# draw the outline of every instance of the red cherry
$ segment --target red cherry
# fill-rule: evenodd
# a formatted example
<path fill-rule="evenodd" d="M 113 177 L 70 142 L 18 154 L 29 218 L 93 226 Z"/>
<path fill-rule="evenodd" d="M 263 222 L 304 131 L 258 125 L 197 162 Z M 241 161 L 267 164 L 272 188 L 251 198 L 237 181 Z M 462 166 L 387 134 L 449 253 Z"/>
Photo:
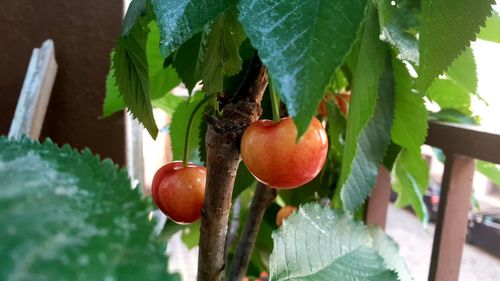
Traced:
<path fill-rule="evenodd" d="M 201 209 L 203 205 L 205 189 L 206 173 L 206 168 L 190 164 L 185 168 L 182 162 L 176 161 L 167 164 L 161 167 L 156 173 L 153 179 L 152 188 L 152 194 L 154 201 L 160 210 L 171 219 L 176 222 L 182 224 L 186 224 L 191 223 L 197 220 L 201 217 Z"/>
<path fill-rule="evenodd" d="M 321 170 L 323 166 L 327 155 L 328 145 L 327 135 L 325 130 L 320 121 L 314 117 L 305 133 L 300 139 L 298 143 L 296 142 L 297 132 L 296 126 L 291 118 L 282 118 L 280 122 L 276 123 L 270 120 L 259 120 L 251 124 L 244 133 L 241 142 L 241 154 L 244 162 L 251 173 L 261 182 L 269 186 L 280 189 L 288 189 L 300 186 L 312 180 Z"/>

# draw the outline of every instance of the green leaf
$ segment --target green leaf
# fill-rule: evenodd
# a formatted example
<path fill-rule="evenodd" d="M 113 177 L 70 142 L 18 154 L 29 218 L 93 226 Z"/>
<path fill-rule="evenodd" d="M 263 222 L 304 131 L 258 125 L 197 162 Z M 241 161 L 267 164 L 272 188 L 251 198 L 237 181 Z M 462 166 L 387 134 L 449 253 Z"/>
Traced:
<path fill-rule="evenodd" d="M 229 9 L 215 21 L 212 27 L 212 31 L 208 34 L 207 41 L 207 48 L 202 67 L 201 72 L 203 83 L 203 89 L 207 94 L 223 92 L 223 80 L 224 76 L 231 76 L 239 73 L 242 67 L 242 60 L 239 54 L 239 48 L 245 37 L 243 30 L 236 17 L 236 11 Z"/>
<path fill-rule="evenodd" d="M 174 67 L 184 83 L 188 90 L 190 95 L 193 89 L 196 85 L 202 79 L 201 72 L 203 57 L 204 59 L 208 31 L 204 30 L 194 36 L 181 46 L 175 54 L 173 62 Z"/>
<path fill-rule="evenodd" d="M 160 45 L 160 51 L 165 58 L 194 35 L 203 30 L 204 26 L 212 21 L 229 6 L 229 0 L 223 0 L 206 1 L 198 0 L 171 0 L 167 1 L 161 0 L 151 0 L 158 24 L 160 28 L 160 34 L 161 38 Z"/>
<path fill-rule="evenodd" d="M 419 59 L 418 41 L 416 37 L 416 31 L 419 25 L 418 23 L 417 16 L 419 13 L 419 2 L 415 0 L 398 1 L 399 3 L 392 5 L 396 1 L 388 0 L 375 0 L 379 13 L 381 33 L 381 39 L 386 42 L 390 43 L 396 50 L 398 54 L 397 56 L 399 59 L 408 61 L 418 65 Z"/>
<path fill-rule="evenodd" d="M 151 21 L 148 25 L 150 31 L 148 34 L 147 45 L 146 45 L 148 65 L 148 74 L 150 86 L 150 97 L 152 100 L 160 98 L 163 96 L 175 87 L 180 84 L 180 80 L 173 67 L 164 67 L 164 59 L 161 55 L 159 50 L 160 36 L 158 26 L 155 21 Z"/>
<path fill-rule="evenodd" d="M 241 161 L 238 167 L 238 168 L 234 185 L 234 188 L 232 196 L 233 200 L 239 196 L 243 191 L 252 186 L 256 183 L 256 179 L 255 178 L 248 170 L 243 161 Z"/>
<path fill-rule="evenodd" d="M 392 270 L 397 273 L 400 281 L 413 280 L 407 266 L 404 261 L 399 254 L 399 247 L 395 241 L 391 237 L 387 236 L 383 230 L 379 226 L 370 225 L 368 228 L 370 232 L 373 242 L 374 247 L 378 252 L 380 256 L 384 259 L 384 263 L 386 267 Z"/>
<path fill-rule="evenodd" d="M 464 87 L 468 92 L 475 94 L 477 91 L 477 85 L 478 81 L 476 69 L 477 69 L 476 62 L 471 48 L 467 48 L 458 58 L 454 60 L 452 64 L 448 69 L 446 73 L 448 77 Z"/>
<path fill-rule="evenodd" d="M 346 142 L 344 150 L 341 173 L 335 200 L 337 201 L 340 194 L 345 209 L 354 212 L 371 192 L 378 170 L 377 165 L 381 162 L 390 141 L 390 131 L 393 115 L 394 91 L 394 83 L 391 71 L 390 62 L 386 59 L 389 53 L 384 45 L 378 38 L 378 24 L 375 8 L 370 8 L 363 33 L 356 70 L 354 78 L 347 125 Z"/>
<path fill-rule="evenodd" d="M 423 201 L 423 195 L 426 191 L 428 187 L 429 177 L 429 168 L 427 164 L 420 154 L 413 153 L 406 149 L 403 149 L 398 158 L 395 165 L 395 172 L 396 178 L 393 187 L 398 194 L 398 198 L 396 204 L 400 207 L 404 207 L 410 204 L 420 220 L 425 223 L 428 219 L 427 207 Z"/>
<path fill-rule="evenodd" d="M 491 5 L 496 2 L 493 0 L 464 0 L 458 3 L 454 0 L 422 0 L 422 9 L 420 17 L 419 49 L 420 55 L 418 86 L 419 91 L 425 92 L 435 78 L 448 68 L 455 58 L 459 56 L 476 36 L 479 31 L 480 26 L 484 26 L 487 17 L 491 15 Z"/>
<path fill-rule="evenodd" d="M 427 97 L 432 101 L 438 104 L 441 109 L 455 109 L 465 114 L 470 115 L 472 114 L 470 107 L 471 107 L 471 96 L 469 92 L 463 87 L 459 84 L 452 80 L 446 79 L 438 79 L 433 82 L 431 86 L 427 92 Z"/>
<path fill-rule="evenodd" d="M 185 102 L 185 98 L 178 96 L 175 95 L 171 93 L 167 94 L 162 97 L 158 99 L 152 100 L 152 103 L 153 107 L 156 107 L 161 109 L 171 116 L 175 111 L 178 106 L 183 102 Z"/>
<path fill-rule="evenodd" d="M 169 129 L 172 148 L 173 158 L 175 160 L 182 160 L 183 158 L 184 145 L 188 121 L 196 105 L 204 98 L 204 94 L 202 92 L 198 92 L 185 102 L 183 102 L 175 109 Z M 199 134 L 201 120 L 203 115 L 202 112 L 198 112 L 194 118 L 194 119 L 191 131 L 188 154 L 188 160 L 194 163 L 199 163 L 200 161 L 199 149 L 200 139 L 200 132 Z"/>
<path fill-rule="evenodd" d="M 344 147 L 345 143 L 346 123 L 346 119 L 342 114 L 338 106 L 332 101 L 326 101 L 326 105 L 327 109 L 329 122 L 328 123 L 327 132 L 329 137 L 330 145 L 329 153 L 333 153 L 335 161 L 340 163 L 342 160 Z"/>
<path fill-rule="evenodd" d="M 177 275 L 168 275 L 166 267 L 165 245 L 153 237 L 154 224 L 148 220 L 151 205 L 142 199 L 138 188 L 132 190 L 126 171 L 119 168 L 108 159 L 102 161 L 86 149 L 81 153 L 66 145 L 60 148 L 48 140 L 42 144 L 25 139 L 17 142 L 0 137 L 0 226 L 0 259 L 2 263 L 0 270 L 0 280 L 143 280 L 145 275 L 150 280 L 180 280 Z"/>
<path fill-rule="evenodd" d="M 400 153 L 402 148 L 398 145 L 392 141 L 391 142 L 387 149 L 383 160 L 382 163 L 388 171 L 392 171 L 394 165 L 396 160 Z"/>
<path fill-rule="evenodd" d="M 127 36 L 131 31 L 138 20 L 147 13 L 147 8 L 148 0 L 132 0 L 127 8 L 127 12 L 124 18 L 123 23 L 122 32 L 121 36 Z"/>
<path fill-rule="evenodd" d="M 200 234 L 200 221 L 196 222 L 188 225 L 182 230 L 181 239 L 188 249 L 191 249 L 197 246 L 198 246 Z"/>
<path fill-rule="evenodd" d="M 394 77 L 396 88 L 396 92 L 394 114 L 394 120 L 391 132 L 391 139 L 397 144 L 406 148 L 415 153 L 420 153 L 420 148 L 424 142 L 427 134 L 428 124 L 428 114 L 423 97 L 416 93 L 412 92 L 412 79 L 403 63 L 397 60 L 393 60 Z"/>
<path fill-rule="evenodd" d="M 463 113 L 457 110 L 453 109 L 444 109 L 437 112 L 431 112 L 429 116 L 431 120 L 435 120 L 440 121 L 457 123 L 473 125 L 477 125 L 479 124 L 478 120 L 477 120 L 469 115 Z"/>
<path fill-rule="evenodd" d="M 120 92 L 123 97 L 125 103 L 134 117 L 140 121 L 155 140 L 158 130 L 153 116 L 152 107 L 150 101 L 149 90 L 148 63 L 146 52 L 146 48 L 147 36 L 149 31 L 145 23 L 138 19 L 128 35 L 119 38 L 117 44 L 113 58 L 113 66 L 115 70 L 115 76 Z"/>
<path fill-rule="evenodd" d="M 489 162 L 478 160 L 476 162 L 476 170 L 487 177 L 494 183 L 497 185 L 500 185 L 500 166 Z"/>
<path fill-rule="evenodd" d="M 103 117 L 109 117 L 114 113 L 123 110 L 125 106 L 123 99 L 120 95 L 116 81 L 114 72 L 115 72 L 113 67 L 111 67 L 108 74 L 106 78 L 106 94 L 103 105 Z"/>
<path fill-rule="evenodd" d="M 493 12 L 491 17 L 488 18 L 484 27 L 482 27 L 479 34 L 478 33 L 478 38 L 489 41 L 500 43 L 500 16 L 497 12 Z"/>
<path fill-rule="evenodd" d="M 385 259 L 381 257 L 375 248 L 368 228 L 340 211 L 322 207 L 317 204 L 306 204 L 288 218 L 280 228 L 273 232 L 274 248 L 270 258 L 270 270 L 271 280 L 302 280 L 327 281 L 362 280 L 381 281 L 398 280 L 396 273 L 392 271 L 393 263 L 385 264 L 387 260 L 397 260 L 394 252 L 384 251 Z"/>
<path fill-rule="evenodd" d="M 254 47 L 258 50 L 260 58 L 267 67 L 281 97 L 287 106 L 288 113 L 293 117 L 298 129 L 299 136 L 305 132 L 335 71 L 341 64 L 357 38 L 358 31 L 364 18 L 367 0 L 342 0 L 334 1 L 312 0 L 308 1 L 292 0 L 286 1 L 264 0 L 240 0 L 240 19 Z"/>

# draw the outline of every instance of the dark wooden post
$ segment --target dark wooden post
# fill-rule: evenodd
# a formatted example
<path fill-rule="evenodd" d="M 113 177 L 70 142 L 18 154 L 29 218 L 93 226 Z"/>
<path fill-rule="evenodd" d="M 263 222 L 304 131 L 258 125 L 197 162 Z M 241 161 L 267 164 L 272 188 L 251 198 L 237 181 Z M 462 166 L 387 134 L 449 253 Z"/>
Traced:
<path fill-rule="evenodd" d="M 429 280 L 447 281 L 454 280 L 458 280 L 460 269 L 463 247 L 466 235 L 468 212 L 470 208 L 472 186 L 472 182 L 475 170 L 475 160 L 468 157 L 455 154 L 447 154 L 442 182 L 439 208 L 434 239 L 432 255 L 429 274 Z"/>
<path fill-rule="evenodd" d="M 20 93 L 33 48 L 38 47 L 47 39 L 53 39 L 56 51 L 55 55 L 59 67 L 43 126 L 41 139 L 48 137 L 60 144 L 67 143 L 77 148 L 89 147 L 92 151 L 106 157 L 110 157 L 119 164 L 125 164 L 125 130 L 123 113 L 104 119 L 100 119 L 102 104 L 105 94 L 105 80 L 109 65 L 109 54 L 120 31 L 123 12 L 123 0 L 92 0 L 78 1 L 56 0 L 49 1 L 37 0 L 17 0 L 15 1 L 2 1 L 0 12 L 0 134 L 7 134 Z"/>
<path fill-rule="evenodd" d="M 383 166 L 379 166 L 377 178 L 374 188 L 368 202 L 366 212 L 366 223 L 380 226 L 383 230 L 385 228 L 387 216 L 387 211 L 390 198 L 391 190 L 391 183 L 390 172 Z"/>

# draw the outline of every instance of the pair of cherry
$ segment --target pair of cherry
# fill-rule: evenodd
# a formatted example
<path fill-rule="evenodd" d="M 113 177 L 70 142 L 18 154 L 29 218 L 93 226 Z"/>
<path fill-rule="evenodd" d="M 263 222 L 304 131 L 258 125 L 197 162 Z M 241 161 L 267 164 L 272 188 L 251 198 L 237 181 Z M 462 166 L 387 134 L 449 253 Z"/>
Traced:
<path fill-rule="evenodd" d="M 244 163 L 257 180 L 271 187 L 279 189 L 289 189 L 298 187 L 310 181 L 321 171 L 327 155 L 328 141 L 326 132 L 322 124 L 317 118 L 313 118 L 305 134 L 296 142 L 297 130 L 292 119 L 288 117 L 276 122 L 269 120 L 259 120 L 251 124 L 244 133 L 241 142 L 241 155 Z M 200 218 L 200 210 L 203 205 L 206 175 L 206 168 L 190 164 L 186 165 L 181 162 L 171 162 L 160 168 L 154 176 L 152 187 L 152 195 L 157 206 L 171 219 L 178 223 L 191 223 Z"/>

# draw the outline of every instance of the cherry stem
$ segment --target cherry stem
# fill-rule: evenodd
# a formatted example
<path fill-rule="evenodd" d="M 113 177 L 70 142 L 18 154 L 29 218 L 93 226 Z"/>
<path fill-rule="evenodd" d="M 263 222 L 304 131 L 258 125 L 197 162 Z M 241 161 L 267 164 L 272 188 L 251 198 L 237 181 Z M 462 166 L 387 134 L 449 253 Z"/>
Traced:
<path fill-rule="evenodd" d="M 188 166 L 188 150 L 191 132 L 192 130 L 192 125 L 194 121 L 194 118 L 197 112 L 209 101 L 214 97 L 218 94 L 217 93 L 213 93 L 209 95 L 208 95 L 196 105 L 196 106 L 193 110 L 188 121 L 187 129 L 186 131 L 184 147 L 183 156 L 183 166 L 186 167 Z"/>
<path fill-rule="evenodd" d="M 272 109 L 273 120 L 275 123 L 280 122 L 280 109 L 279 111 L 280 105 L 280 100 L 279 96 L 275 90 L 273 81 L 270 78 L 269 84 L 270 90 L 270 94 Z"/>

